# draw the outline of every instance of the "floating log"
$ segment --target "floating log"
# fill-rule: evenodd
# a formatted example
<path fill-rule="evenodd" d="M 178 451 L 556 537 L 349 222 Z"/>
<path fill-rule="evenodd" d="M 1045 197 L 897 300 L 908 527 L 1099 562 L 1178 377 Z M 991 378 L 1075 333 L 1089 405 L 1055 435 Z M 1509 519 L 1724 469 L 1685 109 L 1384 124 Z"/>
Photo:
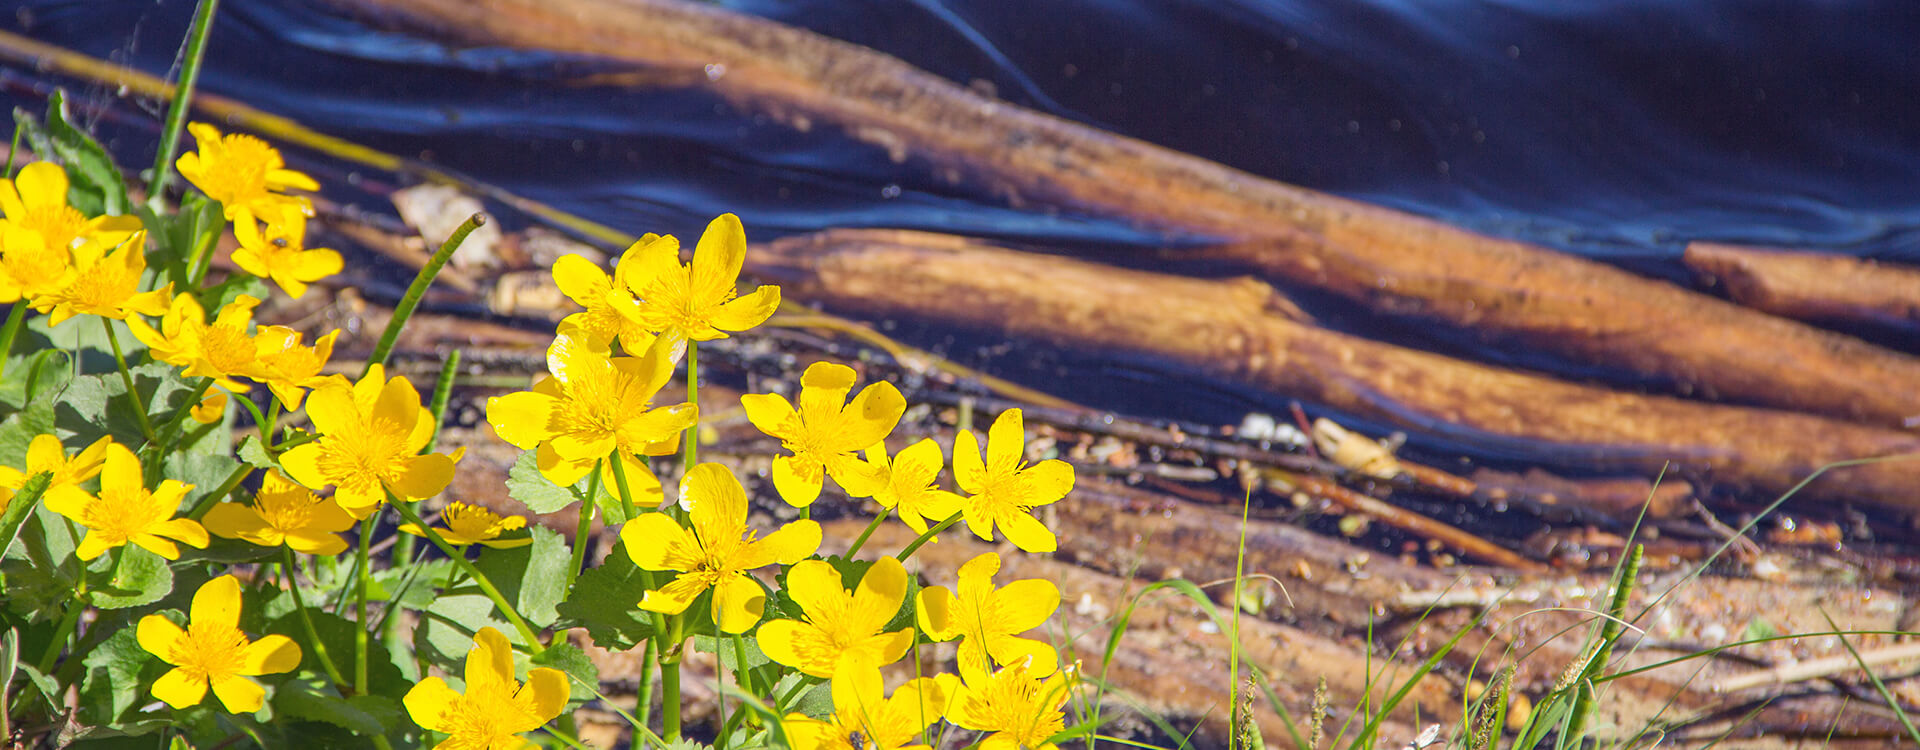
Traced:
<path fill-rule="evenodd" d="M 1681 473 L 1768 492 L 1784 492 L 1824 465 L 1838 461 L 1920 452 L 1920 436 L 1790 412 L 1712 404 L 1608 390 L 1406 349 L 1316 328 L 1268 312 L 1277 293 L 1256 279 L 1204 280 L 1120 269 L 1074 260 L 1010 251 L 966 238 L 907 231 L 837 230 L 779 240 L 747 254 L 756 274 L 782 282 L 784 294 L 861 316 L 920 318 L 1059 345 L 1150 357 L 1219 379 L 1316 402 L 1352 414 L 1486 446 L 1506 445 L 1570 467 L 1655 473 L 1670 464 Z M 1825 498 L 1855 497 L 1892 507 L 1920 511 L 1919 464 L 1892 460 L 1830 470 L 1805 492 Z"/>
<path fill-rule="evenodd" d="M 1716 281 L 1738 303 L 1784 317 L 1821 322 L 1864 323 L 1920 333 L 1920 269 L 1880 264 L 1875 261 L 1838 255 L 1697 242 L 1687 246 L 1683 260 L 1689 268 Z"/>
<path fill-rule="evenodd" d="M 1429 319 L 1544 348 L 1574 359 L 1644 373 L 1711 397 L 1822 413 L 1895 427 L 1920 414 L 1920 361 L 1843 336 L 1760 313 L 1616 268 L 1519 242 L 1491 238 L 1404 213 L 1304 190 L 1160 147 L 984 97 L 885 54 L 706 4 L 667 0 L 331 0 L 337 4 L 473 44 L 520 46 L 580 54 L 643 66 L 654 85 L 699 86 L 746 110 L 761 112 L 801 130 L 828 123 L 887 151 L 895 161 L 919 160 L 950 181 L 979 185 L 1015 206 L 1036 205 L 1125 217 L 1174 237 L 1206 236 L 1232 242 L 1210 257 L 1346 296 L 1381 313 Z"/>

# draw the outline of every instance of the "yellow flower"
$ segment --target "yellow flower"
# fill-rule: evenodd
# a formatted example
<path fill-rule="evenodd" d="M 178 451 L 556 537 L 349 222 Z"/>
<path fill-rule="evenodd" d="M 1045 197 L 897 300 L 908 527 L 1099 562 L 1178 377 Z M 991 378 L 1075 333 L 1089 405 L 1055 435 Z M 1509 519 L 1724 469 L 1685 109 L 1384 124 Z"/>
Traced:
<path fill-rule="evenodd" d="M 361 380 L 350 387 L 325 387 L 309 395 L 306 410 L 321 438 L 294 448 L 281 456 L 281 466 L 292 479 L 312 489 L 336 485 L 334 499 L 355 518 L 364 519 L 379 506 L 388 490 L 402 499 L 420 499 L 440 493 L 452 480 L 457 456 L 420 453 L 435 432 L 433 413 L 422 407 L 417 390 L 404 375 L 387 381 L 383 367 L 375 363 Z"/>
<path fill-rule="evenodd" d="M 640 325 L 637 303 L 623 283 L 616 287 L 615 280 L 593 262 L 579 255 L 570 254 L 557 259 L 552 268 L 552 275 L 558 287 L 572 300 L 586 309 L 582 312 L 570 315 L 562 321 L 562 326 L 572 326 L 586 332 L 597 341 L 619 341 L 624 352 L 630 355 L 646 352 L 656 336 Z M 637 252 L 630 249 L 616 268 L 633 268 Z"/>
<path fill-rule="evenodd" d="M 284 326 L 261 326 L 252 338 L 259 367 L 248 376 L 267 385 L 288 411 L 300 409 L 307 391 L 330 385 L 347 385 L 344 376 L 338 375 L 324 376 L 320 374 L 330 358 L 332 348 L 341 331 L 335 329 L 322 336 L 310 347 L 301 346 L 302 333 Z"/>
<path fill-rule="evenodd" d="M 25 471 L 9 467 L 0 467 L 0 510 L 4 510 L 15 492 L 23 488 L 26 481 L 33 476 L 46 472 L 51 474 L 49 488 L 64 486 L 76 486 L 94 478 L 101 472 L 108 446 L 113 444 L 110 436 L 100 438 L 71 457 L 66 454 L 60 440 L 52 434 L 41 434 L 34 437 L 28 446 Z"/>
<path fill-rule="evenodd" d="M 1039 579 L 1016 580 L 996 591 L 991 580 L 1000 567 L 999 555 L 990 552 L 978 555 L 958 570 L 958 596 L 944 587 L 927 587 L 918 593 L 916 615 L 921 630 L 933 641 L 945 641 L 960 637 L 959 660 L 962 669 L 986 670 L 988 658 L 999 665 L 1028 664 L 1031 673 L 1040 677 L 1054 672 L 1058 662 L 1053 648 L 1040 641 L 1016 636 L 1041 625 L 1057 609 L 1061 594 L 1054 583 Z"/>
<path fill-rule="evenodd" d="M 690 504 L 691 533 L 664 513 L 648 513 L 628 522 L 619 535 L 636 566 L 645 570 L 681 572 L 673 581 L 644 595 L 640 608 L 672 615 L 685 611 L 702 592 L 714 590 L 712 617 L 723 632 L 740 633 L 752 627 L 764 613 L 765 594 L 760 585 L 745 572 L 772 564 L 791 564 L 814 554 L 822 540 L 820 525 L 810 520 L 795 521 L 759 540 L 746 524 L 747 500 L 743 487 L 726 466 L 710 463 L 697 466 L 682 479 L 682 504 Z"/>
<path fill-rule="evenodd" d="M 658 482 L 638 456 L 671 454 L 677 449 L 679 433 L 698 421 L 698 410 L 691 402 L 655 408 L 652 401 L 673 373 L 673 363 L 662 346 L 650 346 L 642 357 L 612 357 L 591 345 L 588 334 L 575 327 L 563 327 L 548 350 L 547 365 L 552 376 L 535 384 L 531 390 L 488 399 L 488 421 L 505 441 L 523 449 L 537 449 L 538 467 L 547 478 L 561 486 L 569 486 L 590 472 L 595 462 L 612 454 L 623 460 L 629 478 L 639 475 L 643 484 L 656 487 Z"/>
<path fill-rule="evenodd" d="M 69 249 L 52 245 L 37 231 L 13 225 L 0 226 L 0 287 L 0 302 L 11 303 L 24 300 L 29 306 L 37 303 L 40 298 L 62 289 L 73 279 L 72 254 Z"/>
<path fill-rule="evenodd" d="M 637 243 L 628 250 L 633 260 L 623 259 L 619 271 L 626 271 L 628 262 L 634 263 L 624 281 L 638 304 L 631 312 L 639 326 L 675 341 L 675 353 L 686 340 L 701 341 L 728 337 L 727 331 L 743 331 L 763 323 L 779 306 L 780 294 L 778 286 L 763 286 L 743 297 L 736 297 L 736 286 L 746 250 L 743 226 L 734 214 L 724 214 L 712 221 L 699 240 L 691 264 L 681 265 L 678 240 L 671 235 Z"/>
<path fill-rule="evenodd" d="M 320 186 L 306 174 L 287 169 L 279 152 L 262 140 L 246 134 L 222 135 L 214 126 L 195 122 L 187 127 L 195 138 L 199 151 L 183 154 L 175 164 L 179 172 L 209 197 L 221 203 L 227 219 L 238 225 L 248 224 L 258 216 L 274 216 L 282 205 L 293 207 L 305 215 L 312 215 L 311 202 L 307 198 L 280 194 L 287 189 L 318 190 Z"/>
<path fill-rule="evenodd" d="M 151 694 L 177 710 L 201 703 L 210 687 L 228 713 L 253 713 L 262 707 L 265 689 L 246 677 L 292 671 L 301 663 L 301 648 L 285 635 L 267 635 L 253 642 L 237 626 L 242 604 L 240 583 L 232 575 L 222 575 L 199 587 L 192 600 L 188 627 L 184 630 L 162 615 L 147 615 L 138 622 L 136 636 L 140 646 L 175 667 L 160 677 L 151 688 Z"/>
<path fill-rule="evenodd" d="M 516 680 L 512 648 L 506 637 L 493 627 L 482 627 L 475 635 L 475 645 L 466 659 L 464 695 L 453 690 L 440 676 L 428 677 L 414 686 L 402 699 L 413 720 L 423 728 L 450 736 L 434 746 L 440 750 L 502 750 L 532 746 L 518 735 L 540 728 L 560 715 L 571 695 L 567 676 L 559 670 L 545 667 L 531 669 L 524 687 Z"/>
<path fill-rule="evenodd" d="M 503 517 L 486 508 L 453 501 L 441 513 L 446 526 L 432 528 L 450 545 L 461 546 L 477 543 L 490 547 L 504 549 L 526 546 L 532 543 L 532 537 L 499 538 L 503 532 L 525 528 L 526 520 L 519 516 Z M 400 526 L 399 531 L 425 537 L 425 532 L 416 524 L 408 523 Z"/>
<path fill-rule="evenodd" d="M 89 243 L 74 251 L 74 274 L 69 282 L 56 291 L 38 296 L 33 304 L 38 311 L 49 312 L 49 325 L 57 325 L 78 314 L 89 314 L 107 318 L 126 320 L 133 313 L 156 316 L 166 312 L 172 287 L 171 281 L 156 290 L 139 292 L 141 278 L 146 269 L 144 250 L 146 235 L 143 231 L 134 233 L 109 254 L 103 244 Z"/>
<path fill-rule="evenodd" d="M 781 721 L 789 744 L 795 750 L 929 750 L 926 744 L 909 744 L 929 725 L 940 719 L 947 704 L 947 692 L 935 678 L 917 678 L 899 687 L 891 697 L 883 699 L 883 683 L 880 671 L 870 664 L 851 665 L 833 677 L 831 688 L 835 712 L 830 722 L 811 718 L 799 713 L 790 713 Z"/>
<path fill-rule="evenodd" d="M 278 470 L 267 473 L 251 507 L 235 503 L 219 503 L 204 516 L 204 525 L 212 534 L 224 538 L 236 538 L 267 547 L 285 545 L 297 552 L 319 555 L 336 555 L 346 550 L 349 544 L 338 534 L 354 526 L 355 519 L 332 500 L 320 498 L 311 491 L 294 483 Z"/>
<path fill-rule="evenodd" d="M 117 245 L 143 226 L 135 216 L 105 216 L 89 219 L 66 202 L 71 184 L 62 166 L 42 161 L 25 165 L 14 180 L 0 179 L 0 212 L 4 212 L 4 224 L 36 232 L 47 246 L 64 253 L 90 241 L 110 246 Z"/>
<path fill-rule="evenodd" d="M 889 462 L 883 442 L 878 442 L 866 450 L 867 461 L 884 480 L 872 496 L 883 507 L 895 510 L 903 522 L 918 533 L 927 533 L 930 521 L 944 521 L 960 510 L 964 501 L 959 495 L 935 487 L 935 481 L 945 462 L 939 445 L 928 437 L 902 451 Z"/>
<path fill-rule="evenodd" d="M 951 678 L 943 681 L 950 690 L 946 719 L 963 728 L 993 733 L 980 744 L 981 750 L 1057 750 L 1057 746 L 1047 740 L 1065 730 L 1063 707 L 1074 685 L 1072 670 L 1061 670 L 1043 681 L 1031 675 L 1025 664 L 1013 664 L 993 673 L 961 671 L 965 683 Z"/>
<path fill-rule="evenodd" d="M 796 507 L 807 507 L 819 496 L 825 476 L 830 475 L 850 497 L 869 497 L 882 487 L 885 479 L 871 464 L 857 459 L 856 452 L 880 442 L 893 430 L 905 409 L 905 400 L 891 383 L 881 382 L 868 385 L 848 404 L 845 400 L 857 377 L 848 366 L 818 361 L 804 371 L 798 411 L 780 394 L 746 394 L 740 398 L 750 421 L 762 431 L 781 440 L 784 447 L 795 454 L 774 458 L 772 478 L 783 500 Z"/>
<path fill-rule="evenodd" d="M 218 389 L 211 391 L 190 409 L 191 418 L 202 424 L 213 424 L 220 421 L 224 415 L 230 399 L 226 392 Z"/>
<path fill-rule="evenodd" d="M 183 368 L 187 376 L 212 377 L 216 385 L 231 392 L 245 393 L 250 389 L 235 378 L 253 377 L 260 372 L 261 366 L 257 352 L 258 345 L 248 333 L 252 311 L 261 301 L 249 295 L 241 295 L 221 309 L 212 324 L 206 323 L 204 309 L 191 293 L 183 293 L 174 297 L 164 314 L 159 331 L 137 317 L 127 321 L 134 336 L 149 348 L 150 354 L 157 360 Z"/>
<path fill-rule="evenodd" d="M 805 613 L 804 621 L 772 620 L 762 626 L 758 634 L 759 645 L 771 660 L 821 678 L 833 678 L 843 658 L 861 659 L 877 666 L 896 662 L 914 642 L 912 628 L 880 632 L 901 608 L 907 588 L 907 574 L 901 563 L 892 558 L 880 558 L 862 578 L 855 593 L 844 589 L 840 573 L 828 562 L 812 559 L 797 563 L 787 572 L 786 591 Z"/>
<path fill-rule="evenodd" d="M 1021 409 L 1009 409 L 1001 414 L 990 428 L 985 461 L 972 431 L 964 430 L 958 435 L 953 458 L 956 482 L 970 495 L 962 508 L 968 527 L 982 539 L 991 540 L 995 526 L 1019 549 L 1032 553 L 1052 552 L 1058 547 L 1055 535 L 1030 514 L 1033 507 L 1053 503 L 1064 497 L 1073 487 L 1074 475 L 1071 465 L 1059 460 L 1045 460 L 1029 467 L 1023 467 L 1024 435 Z"/>
<path fill-rule="evenodd" d="M 164 480 L 156 491 L 144 488 L 139 461 L 129 449 L 116 443 L 106 445 L 100 492 L 95 496 L 72 484 L 49 488 L 44 497 L 47 508 L 74 521 L 89 530 L 75 553 L 82 561 L 95 559 L 110 549 L 132 543 L 172 561 L 180 556 L 175 541 L 204 549 L 209 541 L 206 531 L 197 521 L 185 518 L 173 518 L 182 499 L 193 486 L 172 479 Z"/>
<path fill-rule="evenodd" d="M 254 222 L 238 222 L 233 228 L 240 245 L 231 255 L 234 263 L 249 273 L 262 278 L 269 278 L 293 298 L 301 298 L 309 284 L 340 272 L 344 266 L 342 256 L 335 250 L 324 248 L 306 249 L 304 245 L 307 216 L 296 206 L 281 204 L 273 211 L 260 215 L 266 222 L 264 233 Z"/>

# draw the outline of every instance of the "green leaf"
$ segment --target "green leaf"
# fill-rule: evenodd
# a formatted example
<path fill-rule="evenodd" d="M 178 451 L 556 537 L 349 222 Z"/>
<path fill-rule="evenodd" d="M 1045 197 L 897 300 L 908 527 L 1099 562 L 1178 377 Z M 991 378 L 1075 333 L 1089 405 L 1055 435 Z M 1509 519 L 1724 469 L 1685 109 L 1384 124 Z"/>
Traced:
<path fill-rule="evenodd" d="M 239 459 L 256 468 L 265 470 L 277 468 L 277 464 L 256 435 L 248 435 L 242 441 L 236 453 Z"/>
<path fill-rule="evenodd" d="M 624 543 L 615 548 L 600 565 L 582 573 L 566 600 L 556 608 L 561 618 L 556 628 L 585 627 L 597 646 L 615 650 L 626 650 L 654 635 L 652 613 L 637 609 L 637 605 L 648 589 L 642 578 L 648 574 L 635 566 L 626 552 Z"/>
<path fill-rule="evenodd" d="M 538 627 L 545 627 L 555 622 L 559 616 L 555 608 L 565 597 L 567 567 L 572 563 L 569 545 L 559 533 L 544 527 L 531 527 L 532 545 L 509 549 L 483 548 L 474 565 L 497 586 L 503 595 L 529 622 Z"/>
<path fill-rule="evenodd" d="M 385 730 L 381 718 L 365 709 L 377 705 L 387 709 L 381 713 L 397 717 L 398 705 L 390 698 L 379 696 L 358 696 L 360 705 L 341 696 L 329 687 L 302 681 L 293 681 L 282 685 L 274 696 L 273 703 L 276 710 L 286 717 L 322 722 L 343 728 L 362 736 L 382 735 Z"/>
<path fill-rule="evenodd" d="M 532 512 L 538 514 L 554 513 L 578 501 L 584 490 L 576 494 L 575 489 L 557 486 L 538 471 L 536 453 L 532 451 L 525 451 L 518 457 L 510 470 L 506 484 L 509 496 L 522 503 Z"/>
<path fill-rule="evenodd" d="M 29 478 L 22 489 L 16 492 L 8 503 L 4 511 L 0 511 L 0 552 L 9 549 L 25 523 L 39 504 L 39 500 L 50 484 L 52 474 L 47 471 Z"/>
<path fill-rule="evenodd" d="M 446 592 L 431 606 L 422 612 L 414 633 L 415 654 L 455 674 L 462 673 L 466 656 L 473 646 L 474 633 L 483 627 L 493 627 L 517 643 L 520 639 L 518 631 L 494 616 L 494 603 L 474 586 L 465 586 Z"/>
<path fill-rule="evenodd" d="M 0 377 L 0 403 L 17 410 L 45 402 L 41 396 L 51 393 L 56 393 L 68 383 L 73 374 L 70 357 L 66 352 L 55 349 L 41 348 L 9 357 L 4 377 Z M 16 341 L 16 350 L 23 347 L 22 341 Z M 24 334 L 26 340 L 32 340 L 31 334 Z M 46 403 L 50 413 L 52 404 Z"/>
<path fill-rule="evenodd" d="M 599 685 L 599 671 L 584 650 L 570 643 L 559 642 L 549 646 L 539 654 L 533 656 L 530 661 L 533 666 L 554 668 L 566 673 L 574 682 L 597 689 Z M 592 699 L 592 693 L 569 684 L 571 700 L 578 702 Z"/>
<path fill-rule="evenodd" d="M 378 570 L 372 576 L 372 583 L 387 593 L 382 599 L 390 601 L 405 609 L 422 610 L 429 608 L 439 597 L 439 585 L 446 580 L 449 571 L 454 563 L 446 558 L 407 566 Z M 401 588 L 411 576 L 412 582 Z"/>
<path fill-rule="evenodd" d="M 162 476 L 192 485 L 180 504 L 182 509 L 194 507 L 211 493 L 221 488 L 235 470 L 244 465 L 234 458 L 226 456 L 187 452 L 172 452 L 166 456 L 162 463 Z M 224 501 L 230 498 L 219 498 Z"/>
<path fill-rule="evenodd" d="M 83 722 L 89 724 L 118 724 L 117 719 L 134 706 L 144 702 L 144 686 L 172 667 L 139 645 L 136 635 L 137 628 L 120 628 L 91 651 L 82 661 L 85 670 L 80 689 L 80 706 Z M 186 617 L 175 609 L 156 613 L 179 625 L 185 625 Z"/>
<path fill-rule="evenodd" d="M 0 419 L 0 464 L 17 467 L 24 466 L 27 452 L 32 440 L 40 434 L 56 434 L 55 399 L 36 399 L 24 408 L 6 415 L 4 419 Z"/>
<path fill-rule="evenodd" d="M 314 598 L 308 598 L 308 613 L 319 637 L 335 667 L 350 679 L 353 673 L 356 624 L 352 621 L 324 611 L 314 605 Z M 372 637 L 368 643 L 369 690 L 374 694 L 397 700 L 411 687 L 393 663 L 386 646 L 379 637 Z M 299 644 L 302 651 L 302 670 L 315 675 L 327 675 L 317 650 L 313 648 L 297 612 L 291 612 L 275 618 L 266 626 L 265 632 L 287 636 Z"/>
<path fill-rule="evenodd" d="M 47 130 L 54 152 L 66 166 L 70 181 L 70 203 L 88 216 L 103 214 L 118 215 L 127 213 L 128 203 L 124 180 L 108 154 L 95 140 L 72 124 L 63 91 L 57 90 L 48 97 L 49 106 L 46 117 Z"/>
<path fill-rule="evenodd" d="M 101 609 L 121 609 L 142 606 L 159 601 L 173 590 L 174 581 L 173 572 L 165 559 L 150 551 L 134 545 L 127 545 L 117 569 L 112 568 L 112 554 L 97 558 L 89 570 L 105 576 L 111 570 L 111 577 L 92 587 L 90 603 Z"/>

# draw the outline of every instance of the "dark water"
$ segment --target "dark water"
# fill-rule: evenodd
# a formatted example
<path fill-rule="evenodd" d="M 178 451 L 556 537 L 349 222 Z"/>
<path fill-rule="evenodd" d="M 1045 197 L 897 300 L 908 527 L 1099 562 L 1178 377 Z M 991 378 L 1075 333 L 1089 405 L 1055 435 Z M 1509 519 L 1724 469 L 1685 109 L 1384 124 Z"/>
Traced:
<path fill-rule="evenodd" d="M 990 86 L 1002 98 L 1291 182 L 1596 257 L 1679 280 L 1678 249 L 1693 239 L 1799 246 L 1887 260 L 1920 261 L 1920 71 L 1911 46 L 1920 35 L 1920 4 L 1909 2 L 1755 2 L 1751 0 L 1597 2 L 1048 0 L 1036 3 L 823 0 L 737 0 L 722 4 L 877 48 L 960 83 Z M 428 40 L 369 29 L 314 0 L 232 0 L 222 5 L 201 86 L 349 140 L 431 161 L 630 232 L 660 231 L 692 236 L 718 212 L 739 212 L 756 239 L 829 227 L 890 226 L 981 235 L 1054 246 L 1158 244 L 1119 220 L 1015 211 L 967 188 L 954 188 L 824 128 L 801 134 L 694 92 L 643 92 L 588 83 L 590 76 L 624 71 L 605 62 L 495 49 L 451 49 Z M 172 66 L 193 7 L 189 0 L 29 2 L 0 18 L 6 28 L 164 76 Z M 1113 403 L 1225 422 L 1247 407 L 1244 393 L 1166 390 L 1162 372 L 1094 356 L 1037 352 L 1027 363 L 999 365 L 1029 381 L 1097 368 Z M 160 102 L 114 102 L 113 91 L 80 87 L 78 99 L 111 107 L 97 125 L 130 164 L 148 160 Z M 294 154 L 342 200 L 382 206 L 351 186 L 390 179 Z M 0 102 L 40 109 L 32 71 L 8 70 Z M 1521 354 L 1476 351 L 1476 356 L 1528 364 Z"/>

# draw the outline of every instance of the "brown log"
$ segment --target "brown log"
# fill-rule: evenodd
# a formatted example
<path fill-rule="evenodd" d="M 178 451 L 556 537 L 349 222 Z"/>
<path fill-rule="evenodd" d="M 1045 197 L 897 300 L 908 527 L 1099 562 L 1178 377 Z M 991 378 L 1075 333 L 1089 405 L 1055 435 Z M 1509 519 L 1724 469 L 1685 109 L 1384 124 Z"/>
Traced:
<path fill-rule="evenodd" d="M 1310 400 L 1343 411 L 1425 432 L 1447 431 L 1483 445 L 1505 443 L 1565 465 L 1656 473 L 1669 463 L 1682 472 L 1768 492 L 1783 492 L 1830 462 L 1920 452 L 1920 436 L 1801 414 L 1626 393 L 1405 349 L 1308 326 L 1268 312 L 1274 291 L 1251 279 L 1212 281 L 1118 269 L 1091 263 L 1009 251 L 962 238 L 913 231 L 828 231 L 777 241 L 747 255 L 759 274 L 781 280 L 785 295 L 872 317 L 913 317 L 1097 351 L 1144 355 L 1232 382 Z M 1902 509 L 1920 509 L 1920 466 L 1894 460 L 1831 470 L 1806 491 L 1822 497 L 1854 497 Z"/>
<path fill-rule="evenodd" d="M 1718 282 L 1738 303 L 1784 317 L 1824 322 L 1863 323 L 1920 332 L 1920 269 L 1881 264 L 1875 261 L 1838 255 L 1697 242 L 1687 246 L 1683 260 L 1689 268 Z"/>
<path fill-rule="evenodd" d="M 1570 479 L 1553 475 L 1535 468 L 1519 475 L 1486 469 L 1476 470 L 1471 479 L 1477 485 L 1476 496 L 1495 502 L 1520 500 L 1544 514 L 1551 515 L 1555 509 L 1596 511 L 1617 520 L 1632 521 L 1644 510 L 1649 519 L 1673 519 L 1693 511 L 1693 487 L 1686 481 L 1668 478 L 1658 484 L 1639 478 Z"/>
<path fill-rule="evenodd" d="M 1129 218 L 1173 236 L 1200 234 L 1237 242 L 1217 255 L 1267 275 L 1331 290 L 1385 313 L 1420 317 L 1523 341 L 1579 360 L 1655 375 L 1687 390 L 1747 403 L 1766 404 L 1897 426 L 1920 412 L 1920 360 L 1541 247 L 1479 235 L 1408 214 L 1320 194 L 982 96 L 884 54 L 706 4 L 661 0 L 332 0 L 468 42 L 529 47 L 597 56 L 671 73 L 665 80 L 702 87 L 744 109 L 761 112 L 803 131 L 824 122 L 888 151 L 896 161 L 921 160 L 950 181 L 979 184 L 1016 206 L 1036 204 Z"/>

